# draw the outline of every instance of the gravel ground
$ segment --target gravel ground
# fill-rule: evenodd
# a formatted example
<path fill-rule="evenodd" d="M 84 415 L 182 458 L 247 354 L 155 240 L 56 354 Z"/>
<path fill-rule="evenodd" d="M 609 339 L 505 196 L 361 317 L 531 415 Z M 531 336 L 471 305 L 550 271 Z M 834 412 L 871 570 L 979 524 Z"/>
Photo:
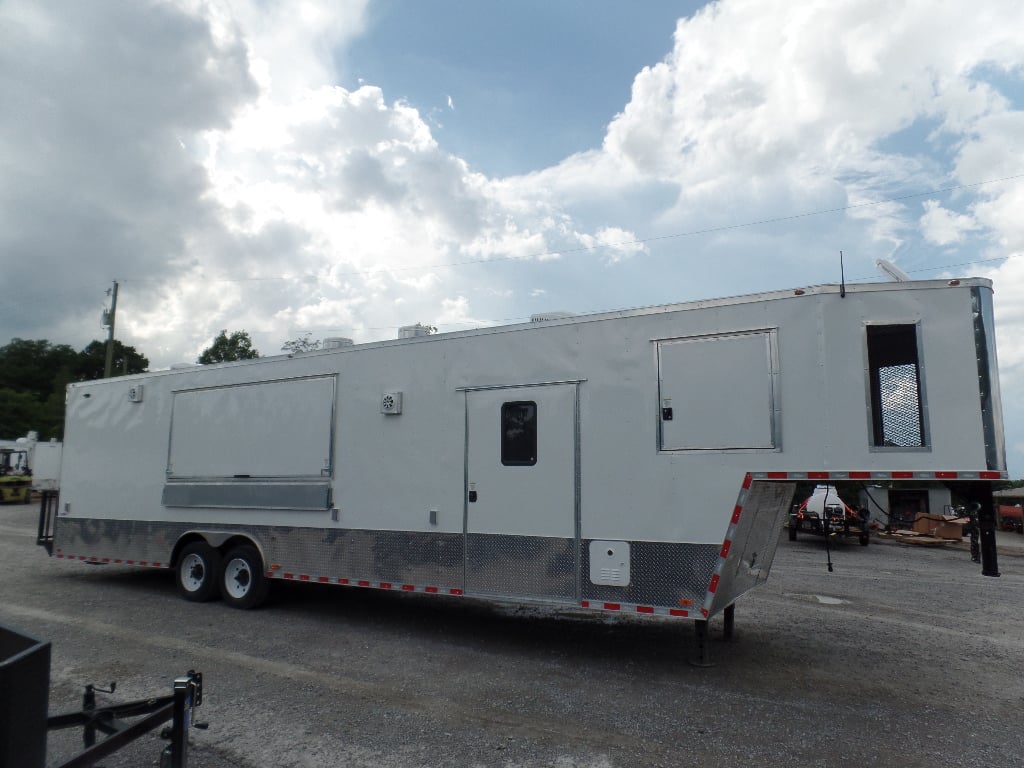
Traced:
<path fill-rule="evenodd" d="M 1000 578 L 983 577 L 964 546 L 940 548 L 844 544 L 832 551 L 835 571 L 828 574 L 822 540 L 781 541 L 768 584 L 738 600 L 734 640 L 722 640 L 720 619 L 712 623 L 713 668 L 691 667 L 692 623 L 530 607 L 497 607 L 471 600 L 276 583 L 266 608 L 245 612 L 179 600 L 169 571 L 86 565 L 49 559 L 34 545 L 36 506 L 0 507 L 0 555 L 7 566 L 0 602 L 0 623 L 52 642 L 50 713 L 78 709 L 83 684 L 118 682 L 115 696 L 101 696 L 101 703 L 169 694 L 173 678 L 192 668 L 204 673 L 206 699 L 196 718 L 210 723 L 207 731 L 192 730 L 191 768 L 283 768 L 461 766 L 596 768 L 681 765 L 894 766 L 1013 766 L 1022 764 L 1024 704 L 1024 536 L 1000 535 Z M 153 734 L 101 763 L 108 768 L 156 767 L 162 742 Z M 79 735 L 61 731 L 50 736 L 47 765 L 57 765 L 79 749 Z"/>

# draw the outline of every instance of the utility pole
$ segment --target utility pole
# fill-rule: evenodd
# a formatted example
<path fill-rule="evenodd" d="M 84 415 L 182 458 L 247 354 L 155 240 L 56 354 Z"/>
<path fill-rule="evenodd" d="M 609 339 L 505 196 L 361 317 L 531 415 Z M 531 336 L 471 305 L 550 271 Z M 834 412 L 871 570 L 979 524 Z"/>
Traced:
<path fill-rule="evenodd" d="M 103 312 L 103 325 L 108 326 L 108 338 L 106 344 L 106 352 L 104 374 L 104 378 L 110 378 L 112 374 L 114 343 L 115 321 L 116 308 L 118 292 L 118 282 L 114 280 L 112 289 L 108 289 L 107 293 L 111 296 L 111 304 L 110 309 Z"/>

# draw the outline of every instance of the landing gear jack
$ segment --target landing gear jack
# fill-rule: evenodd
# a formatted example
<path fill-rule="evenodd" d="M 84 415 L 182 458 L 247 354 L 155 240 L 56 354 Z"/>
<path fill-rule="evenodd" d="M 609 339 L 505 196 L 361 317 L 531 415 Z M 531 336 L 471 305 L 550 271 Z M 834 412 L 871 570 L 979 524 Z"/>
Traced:
<path fill-rule="evenodd" d="M 715 665 L 711 657 L 709 645 L 709 620 L 703 619 L 694 621 L 694 654 L 690 661 L 691 665 L 699 667 L 710 667 Z M 733 639 L 735 626 L 735 604 L 731 604 L 723 610 L 723 639 L 727 641 Z"/>

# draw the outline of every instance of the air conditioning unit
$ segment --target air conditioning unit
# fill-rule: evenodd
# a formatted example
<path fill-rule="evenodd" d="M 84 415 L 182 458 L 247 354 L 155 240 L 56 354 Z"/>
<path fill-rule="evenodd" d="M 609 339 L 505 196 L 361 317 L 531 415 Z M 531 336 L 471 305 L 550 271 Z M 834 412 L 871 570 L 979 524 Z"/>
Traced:
<path fill-rule="evenodd" d="M 325 350 L 331 350 L 355 345 L 353 339 L 346 337 L 328 337 L 323 340 L 322 348 Z"/>
<path fill-rule="evenodd" d="M 390 391 L 382 393 L 381 400 L 381 414 L 400 414 L 402 411 L 402 391 Z"/>
<path fill-rule="evenodd" d="M 128 388 L 128 401 L 135 403 L 143 402 L 143 384 L 136 384 Z"/>

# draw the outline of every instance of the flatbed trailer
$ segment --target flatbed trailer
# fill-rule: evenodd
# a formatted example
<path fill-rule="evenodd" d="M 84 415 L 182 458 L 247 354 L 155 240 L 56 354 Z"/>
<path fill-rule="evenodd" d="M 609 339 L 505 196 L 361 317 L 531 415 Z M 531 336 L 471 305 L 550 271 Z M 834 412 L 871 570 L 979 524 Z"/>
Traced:
<path fill-rule="evenodd" d="M 990 282 L 982 279 L 849 285 L 827 285 L 743 296 L 344 346 L 320 351 L 70 384 L 59 500 L 53 533 L 40 538 L 60 560 L 173 569 L 183 597 L 249 607 L 260 604 L 270 582 L 282 580 L 517 602 L 538 601 L 597 610 L 708 621 L 767 578 L 797 483 L 945 481 L 981 493 L 1006 476 Z"/>

